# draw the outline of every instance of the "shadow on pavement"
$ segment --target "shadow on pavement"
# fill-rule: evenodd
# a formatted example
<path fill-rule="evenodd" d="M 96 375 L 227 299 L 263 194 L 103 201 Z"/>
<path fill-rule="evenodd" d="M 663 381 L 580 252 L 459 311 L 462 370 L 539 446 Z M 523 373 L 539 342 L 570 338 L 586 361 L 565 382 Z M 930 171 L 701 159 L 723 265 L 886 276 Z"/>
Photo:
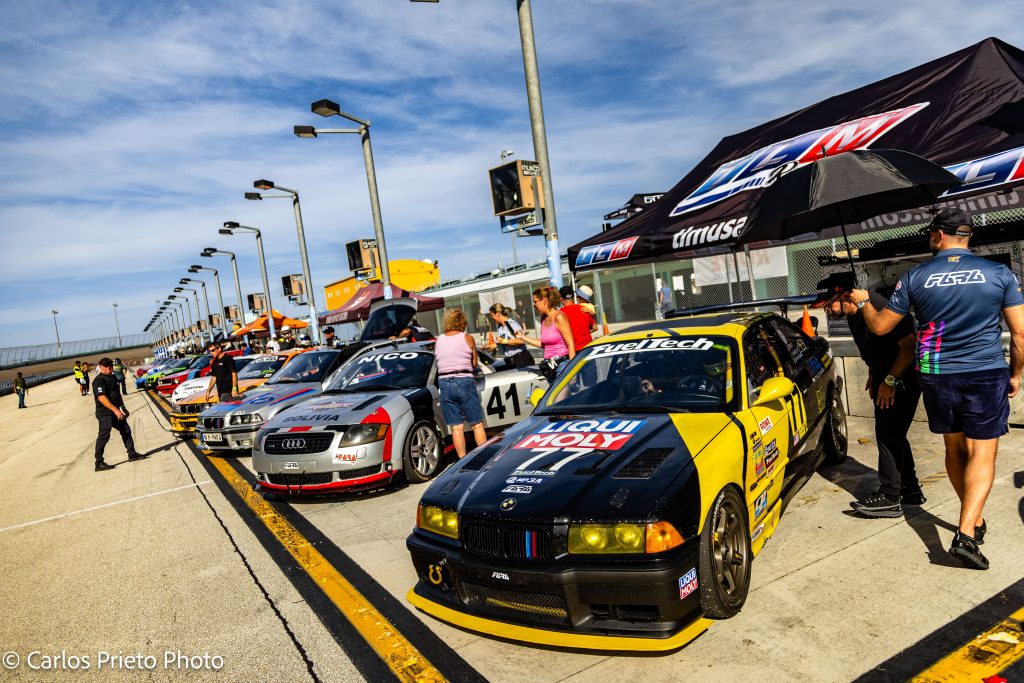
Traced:
<path fill-rule="evenodd" d="M 878 488 L 877 471 L 848 456 L 842 464 L 834 466 L 822 466 L 817 470 L 820 476 L 850 493 L 853 499 L 858 499 L 871 493 Z"/>

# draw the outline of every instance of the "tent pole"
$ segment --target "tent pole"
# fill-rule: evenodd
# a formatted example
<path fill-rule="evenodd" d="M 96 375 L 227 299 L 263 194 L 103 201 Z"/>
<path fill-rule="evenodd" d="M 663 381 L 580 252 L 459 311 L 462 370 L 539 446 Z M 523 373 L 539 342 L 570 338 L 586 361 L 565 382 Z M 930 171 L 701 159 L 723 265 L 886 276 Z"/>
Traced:
<path fill-rule="evenodd" d="M 740 284 L 740 277 L 738 261 L 738 256 L 735 250 L 732 251 L 734 269 L 737 276 L 737 296 L 741 296 L 739 284 Z"/>
<path fill-rule="evenodd" d="M 853 284 L 856 289 L 857 286 L 857 277 L 852 258 L 852 252 L 849 243 L 845 226 L 845 223 L 840 222 L 840 226 L 842 231 L 847 258 L 851 270 L 851 274 L 853 278 Z"/>
<path fill-rule="evenodd" d="M 752 302 L 757 300 L 754 277 L 752 260 L 750 254 L 749 246 L 745 244 L 744 247 L 748 270 L 748 279 L 750 287 Z"/>

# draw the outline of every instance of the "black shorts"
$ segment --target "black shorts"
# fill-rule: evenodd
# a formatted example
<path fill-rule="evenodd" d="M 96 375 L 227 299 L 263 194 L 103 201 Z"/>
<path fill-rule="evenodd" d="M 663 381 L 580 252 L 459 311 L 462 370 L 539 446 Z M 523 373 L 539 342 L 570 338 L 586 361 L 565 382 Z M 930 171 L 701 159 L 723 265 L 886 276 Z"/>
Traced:
<path fill-rule="evenodd" d="M 919 374 L 924 404 L 928 417 L 930 430 L 934 433 L 964 433 L 967 438 L 983 440 L 997 438 L 1008 433 L 1009 403 L 1008 393 L 1010 389 L 1008 368 L 952 374 Z"/>

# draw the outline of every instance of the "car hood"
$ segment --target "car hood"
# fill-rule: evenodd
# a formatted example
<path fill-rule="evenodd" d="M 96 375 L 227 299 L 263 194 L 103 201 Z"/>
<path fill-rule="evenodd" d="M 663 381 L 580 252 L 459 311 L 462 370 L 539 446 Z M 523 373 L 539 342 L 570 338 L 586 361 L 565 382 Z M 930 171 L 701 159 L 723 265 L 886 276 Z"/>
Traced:
<path fill-rule="evenodd" d="M 208 394 L 214 382 L 214 378 L 207 376 L 184 381 L 176 387 L 172 395 L 172 401 L 177 404 L 182 404 L 200 402 L 204 401 L 208 398 Z"/>
<path fill-rule="evenodd" d="M 161 379 L 167 380 L 170 379 L 181 381 L 186 378 L 191 371 L 187 370 L 178 370 L 180 371 L 171 372 L 164 375 Z"/>
<path fill-rule="evenodd" d="M 327 425 L 351 425 L 358 424 L 368 415 L 379 408 L 384 407 L 391 401 L 403 393 L 398 390 L 384 390 L 375 392 L 336 394 L 321 394 L 297 406 L 279 414 L 266 424 L 265 429 Z"/>
<path fill-rule="evenodd" d="M 269 386 L 265 385 L 257 390 L 250 391 L 235 399 L 217 404 L 203 412 L 204 416 L 224 415 L 236 411 L 248 413 L 275 414 L 283 407 L 312 398 L 321 390 L 321 383 L 292 383 Z"/>
<path fill-rule="evenodd" d="M 651 521 L 672 498 L 674 483 L 693 478 L 695 456 L 732 422 L 722 414 L 648 415 L 599 414 L 587 417 L 533 416 L 504 434 L 501 439 L 476 451 L 440 476 L 425 493 L 423 502 L 456 509 L 465 517 L 555 523 L 628 520 Z"/>

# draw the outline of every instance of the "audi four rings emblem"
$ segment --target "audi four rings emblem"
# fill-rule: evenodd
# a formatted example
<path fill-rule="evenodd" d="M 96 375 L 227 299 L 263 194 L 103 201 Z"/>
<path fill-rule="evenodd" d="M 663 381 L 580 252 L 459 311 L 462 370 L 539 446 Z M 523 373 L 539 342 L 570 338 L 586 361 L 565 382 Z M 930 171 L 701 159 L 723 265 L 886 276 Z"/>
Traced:
<path fill-rule="evenodd" d="M 299 449 L 304 448 L 306 444 L 305 439 L 301 438 L 293 438 L 289 439 L 286 439 L 281 442 L 281 447 L 285 449 Z"/>

